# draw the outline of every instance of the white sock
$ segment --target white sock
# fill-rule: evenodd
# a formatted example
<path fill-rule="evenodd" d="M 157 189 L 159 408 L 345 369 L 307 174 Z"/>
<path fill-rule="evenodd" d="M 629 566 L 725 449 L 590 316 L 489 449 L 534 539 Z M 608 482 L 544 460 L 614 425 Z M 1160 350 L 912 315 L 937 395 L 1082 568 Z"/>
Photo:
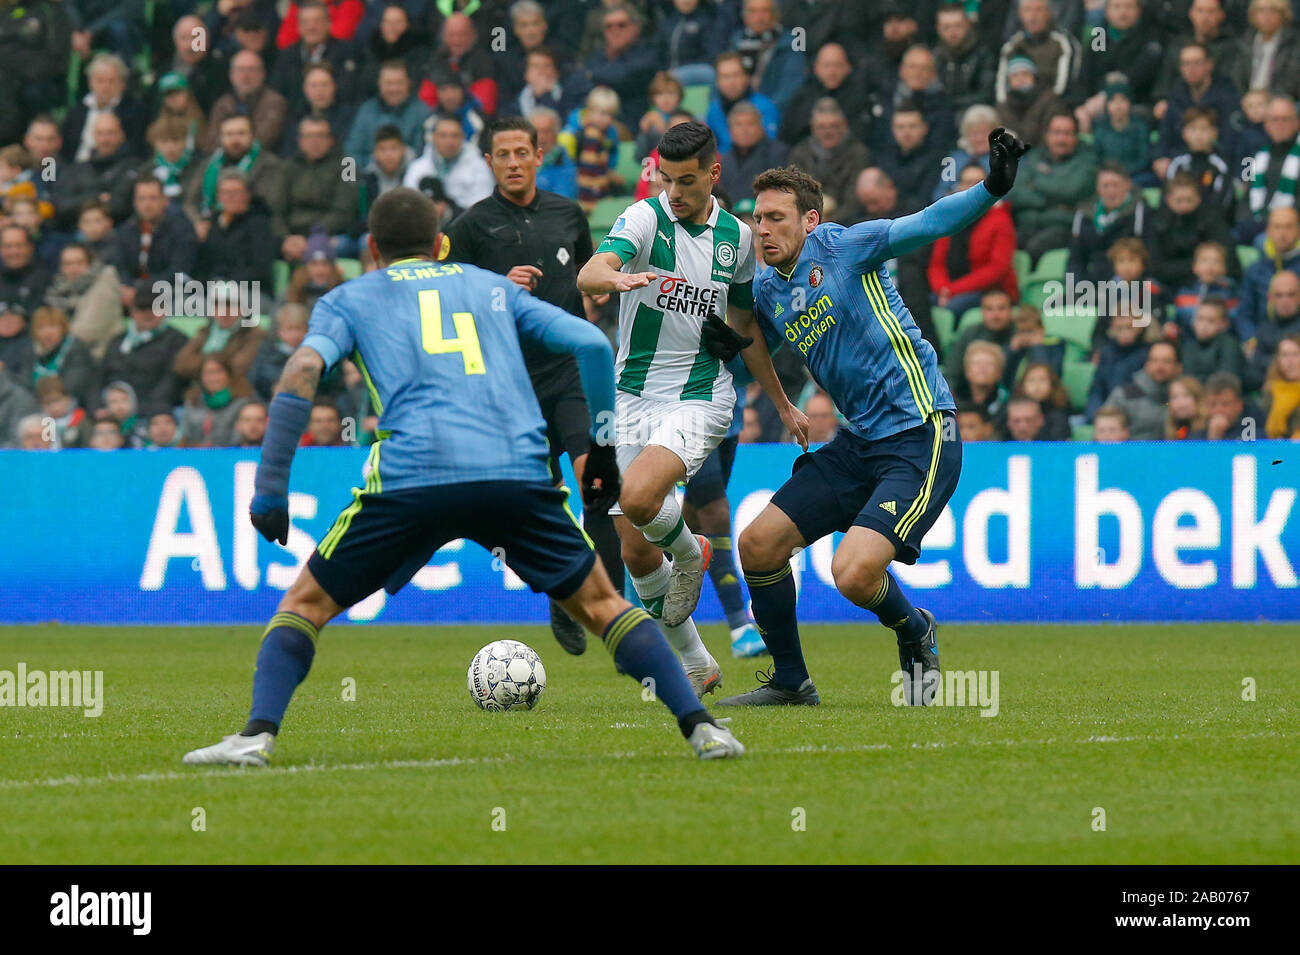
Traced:
<path fill-rule="evenodd" d="M 657 515 L 646 525 L 636 525 L 648 541 L 669 552 L 679 564 L 691 564 L 702 560 L 702 551 L 695 535 L 685 526 L 680 505 L 675 494 L 671 493 L 665 497 L 663 505 Z"/>
<path fill-rule="evenodd" d="M 689 617 L 684 623 L 676 627 L 667 627 L 657 620 L 668 641 L 681 658 L 685 666 L 700 667 L 707 665 L 711 657 L 699 637 L 698 630 Z M 643 602 L 648 602 L 667 593 L 672 564 L 665 557 L 658 569 L 643 577 L 632 577 L 633 585 Z"/>
<path fill-rule="evenodd" d="M 638 595 L 644 603 L 663 595 L 667 592 L 671 571 L 671 562 L 663 556 L 660 566 L 646 576 L 641 577 L 633 576 L 632 581 Z"/>
<path fill-rule="evenodd" d="M 685 622 L 676 627 L 660 625 L 668 641 L 680 656 L 685 668 L 700 668 L 709 664 L 711 657 L 702 642 L 692 618 L 688 617 Z"/>

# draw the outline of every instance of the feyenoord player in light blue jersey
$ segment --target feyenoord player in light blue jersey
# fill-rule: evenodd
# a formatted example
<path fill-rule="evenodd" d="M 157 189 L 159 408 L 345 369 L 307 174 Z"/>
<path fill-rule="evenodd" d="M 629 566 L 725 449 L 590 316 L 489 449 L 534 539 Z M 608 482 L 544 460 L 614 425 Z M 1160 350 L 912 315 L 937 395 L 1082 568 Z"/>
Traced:
<path fill-rule="evenodd" d="M 850 227 L 821 223 L 821 184 L 795 167 L 767 171 L 755 178 L 755 223 L 767 269 L 754 281 L 754 312 L 766 332 L 796 349 L 848 423 L 829 444 L 797 458 L 792 475 L 741 537 L 740 552 L 755 619 L 775 664 L 756 690 L 720 701 L 720 705 L 818 704 L 819 697 L 804 662 L 797 628 L 795 587 L 789 560 L 793 552 L 833 532 L 845 532 L 833 558 L 832 574 L 841 593 L 895 631 L 908 703 L 923 703 L 922 687 L 936 683 L 939 667 L 935 620 L 929 612 L 913 606 L 887 567 L 894 560 L 915 564 L 922 539 L 951 496 L 961 472 L 961 443 L 953 420 L 955 405 L 933 349 L 923 338 L 889 275 L 887 261 L 969 227 L 1011 189 L 1025 144 L 1001 127 L 990 133 L 990 171 L 985 181 L 904 218 L 867 221 Z"/>

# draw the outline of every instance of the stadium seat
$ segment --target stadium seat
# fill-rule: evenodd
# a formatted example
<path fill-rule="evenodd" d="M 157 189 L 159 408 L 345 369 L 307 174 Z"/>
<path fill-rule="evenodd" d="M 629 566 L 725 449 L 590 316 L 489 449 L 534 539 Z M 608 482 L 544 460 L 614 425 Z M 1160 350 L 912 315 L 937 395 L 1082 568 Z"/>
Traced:
<path fill-rule="evenodd" d="M 619 143 L 618 157 L 616 171 L 625 181 L 623 192 L 630 195 L 635 192 L 642 170 L 642 166 L 636 156 L 636 144 L 632 140 Z"/>
<path fill-rule="evenodd" d="M 1041 309 L 1047 297 L 1047 292 L 1046 283 L 1040 282 L 1032 282 L 1022 287 L 1021 302 L 1035 307 Z"/>
<path fill-rule="evenodd" d="M 1162 195 L 1160 187 L 1147 187 L 1142 190 L 1143 197 L 1148 206 L 1152 208 L 1159 208 L 1161 204 L 1161 197 Z"/>
<path fill-rule="evenodd" d="M 711 86 L 707 84 L 685 86 L 681 105 L 682 109 L 690 112 L 699 119 L 703 120 L 708 110 L 711 93 Z"/>
<path fill-rule="evenodd" d="M 1093 426 L 1089 424 L 1077 424 L 1072 427 L 1071 439 L 1074 441 L 1091 441 L 1093 434 Z"/>
<path fill-rule="evenodd" d="M 1042 315 L 1045 335 L 1058 337 L 1081 348 L 1087 354 L 1091 354 L 1093 333 L 1097 322 L 1096 310 L 1071 309 L 1059 315 L 1054 312 Z"/>
<path fill-rule="evenodd" d="M 291 279 L 291 267 L 287 262 L 277 259 L 273 264 L 273 291 L 276 299 L 283 299 Z"/>
<path fill-rule="evenodd" d="M 1236 248 L 1236 253 L 1243 272 L 1256 262 L 1260 257 L 1260 250 L 1252 245 L 1238 245 Z"/>
<path fill-rule="evenodd" d="M 607 229 L 599 229 L 591 228 L 590 232 L 593 250 L 597 249 L 607 234 Z"/>
<path fill-rule="evenodd" d="M 931 319 L 935 328 L 941 352 L 946 353 L 955 335 L 955 317 L 952 311 L 943 307 L 936 306 L 931 308 Z"/>
<path fill-rule="evenodd" d="M 626 197 L 608 197 L 598 201 L 588 217 L 589 225 L 592 231 L 600 230 L 603 236 L 623 212 L 629 203 Z"/>
<path fill-rule="evenodd" d="M 1032 261 L 1031 257 L 1027 251 L 1018 249 L 1013 254 L 1013 259 L 1012 263 L 1019 285 L 1022 294 L 1028 284 L 1027 280 L 1032 271 Z"/>
<path fill-rule="evenodd" d="M 1041 255 L 1037 265 L 1028 276 L 1028 280 L 1022 279 L 1022 284 L 1029 282 L 1042 283 L 1048 281 L 1064 279 L 1069 256 L 1069 248 L 1049 249 Z"/>
<path fill-rule="evenodd" d="M 1068 362 L 1063 366 L 1062 379 L 1070 398 L 1071 405 L 1075 410 L 1080 411 L 1085 407 L 1088 395 L 1096 369 L 1090 362 Z"/>
<path fill-rule="evenodd" d="M 345 281 L 355 278 L 362 274 L 362 265 L 359 260 L 350 258 L 337 258 L 336 263 Z"/>
<path fill-rule="evenodd" d="M 981 323 L 982 319 L 982 310 L 980 306 L 975 306 L 966 310 L 961 316 L 956 327 L 956 334 L 959 334 L 967 328 Z"/>

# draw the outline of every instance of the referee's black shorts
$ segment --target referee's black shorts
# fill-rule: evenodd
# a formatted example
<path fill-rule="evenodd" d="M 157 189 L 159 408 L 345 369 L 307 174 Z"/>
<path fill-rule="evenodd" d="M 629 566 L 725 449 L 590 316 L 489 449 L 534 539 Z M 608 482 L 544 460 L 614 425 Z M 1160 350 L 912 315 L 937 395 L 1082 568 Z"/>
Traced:
<path fill-rule="evenodd" d="M 591 423 L 589 410 L 576 366 L 570 362 L 570 370 L 554 380 L 533 382 L 542 415 L 546 423 L 550 458 L 550 469 L 555 483 L 561 481 L 560 456 L 567 452 L 571 463 L 589 451 Z"/>

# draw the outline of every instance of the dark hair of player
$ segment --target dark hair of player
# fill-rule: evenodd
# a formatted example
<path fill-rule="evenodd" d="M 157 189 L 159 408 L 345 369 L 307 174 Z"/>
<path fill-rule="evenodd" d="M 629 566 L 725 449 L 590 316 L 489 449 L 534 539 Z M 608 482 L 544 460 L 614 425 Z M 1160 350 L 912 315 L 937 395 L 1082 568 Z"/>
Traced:
<path fill-rule="evenodd" d="M 716 138 L 708 126 L 697 121 L 691 121 L 673 126 L 664 132 L 658 147 L 660 159 L 675 162 L 684 162 L 692 158 L 696 158 L 701 169 L 707 169 L 715 162 L 717 154 Z"/>
<path fill-rule="evenodd" d="M 796 166 L 788 166 L 779 168 L 766 170 L 754 179 L 752 188 L 755 195 L 765 190 L 775 190 L 794 194 L 797 209 L 801 217 L 812 209 L 818 213 L 819 219 L 823 217 L 823 196 L 820 182 Z"/>
<path fill-rule="evenodd" d="M 492 122 L 485 131 L 485 135 L 480 135 L 480 142 L 486 142 L 487 148 L 483 151 L 490 155 L 494 147 L 494 139 L 497 134 L 505 132 L 517 131 L 527 133 L 529 137 L 534 151 L 538 146 L 538 134 L 536 129 L 530 121 L 521 116 L 512 116 L 498 119 Z"/>
<path fill-rule="evenodd" d="M 406 187 L 397 187 L 380 196 L 370 210 L 368 217 L 368 228 L 383 259 L 389 262 L 408 256 L 432 257 L 437 235 L 437 213 L 433 202 L 419 191 Z"/>

